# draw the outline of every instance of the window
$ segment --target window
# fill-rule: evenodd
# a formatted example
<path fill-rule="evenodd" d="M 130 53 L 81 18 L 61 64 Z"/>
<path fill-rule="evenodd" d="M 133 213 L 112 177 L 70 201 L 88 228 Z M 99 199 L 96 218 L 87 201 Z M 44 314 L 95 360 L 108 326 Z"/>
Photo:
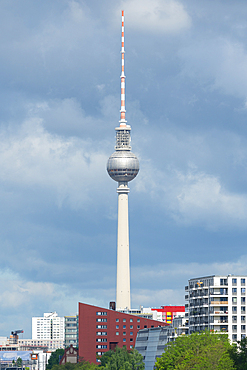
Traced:
<path fill-rule="evenodd" d="M 107 332 L 98 332 L 95 334 L 100 336 L 103 335 L 101 336 L 107 335 Z"/>
<path fill-rule="evenodd" d="M 245 278 L 242 278 L 241 281 L 241 285 L 245 285 Z"/>
<path fill-rule="evenodd" d="M 123 322 L 126 322 L 126 319 L 123 319 Z"/>
<path fill-rule="evenodd" d="M 130 329 L 133 329 L 133 325 L 130 325 Z"/>
<path fill-rule="evenodd" d="M 116 322 L 119 322 L 119 319 L 117 317 Z"/>
<path fill-rule="evenodd" d="M 133 347 L 133 345 L 130 345 L 130 349 L 134 348 Z"/>
<path fill-rule="evenodd" d="M 123 325 L 123 329 L 126 329 L 126 325 Z"/>
<path fill-rule="evenodd" d="M 237 323 L 237 316 L 232 316 L 232 321 L 233 323 Z"/>
<path fill-rule="evenodd" d="M 99 362 L 100 364 L 101 360 L 97 358 L 96 361 L 97 362 Z"/>
<path fill-rule="evenodd" d="M 247 336 L 245 334 L 241 334 L 241 339 L 243 339 Z"/>
<path fill-rule="evenodd" d="M 119 335 L 119 332 L 116 332 L 116 335 Z"/>
<path fill-rule="evenodd" d="M 241 294 L 245 294 L 245 288 L 241 288 Z"/>
<path fill-rule="evenodd" d="M 237 294 L 237 288 L 232 288 L 232 292 L 233 294 Z"/>
<path fill-rule="evenodd" d="M 104 316 L 107 315 L 107 312 L 96 312 L 96 315 L 100 316 Z"/>
<path fill-rule="evenodd" d="M 232 280 L 232 285 L 237 285 L 237 280 L 238 279 L 234 278 Z"/>
<path fill-rule="evenodd" d="M 137 322 L 140 322 L 140 319 L 137 319 Z"/>
<path fill-rule="evenodd" d="M 133 322 L 133 319 L 130 319 L 130 322 Z"/>
<path fill-rule="evenodd" d="M 237 306 L 232 306 L 232 311 L 233 313 L 237 313 Z"/>
<path fill-rule="evenodd" d="M 140 329 L 140 325 L 137 325 L 137 329 Z"/>
<path fill-rule="evenodd" d="M 237 331 L 237 325 L 232 325 L 232 331 Z"/>
<path fill-rule="evenodd" d="M 96 345 L 97 350 L 98 349 L 102 349 L 100 348 L 105 349 L 107 348 L 107 345 Z"/>
<path fill-rule="evenodd" d="M 130 338 L 130 342 L 133 342 L 133 338 Z"/>
<path fill-rule="evenodd" d="M 96 322 L 107 322 L 107 318 L 98 318 L 97 317 Z"/>
<path fill-rule="evenodd" d="M 107 329 L 107 325 L 96 325 L 96 328 L 99 329 Z"/>
<path fill-rule="evenodd" d="M 245 313 L 245 306 L 241 306 L 241 313 Z"/>
<path fill-rule="evenodd" d="M 241 316 L 241 322 L 244 322 L 244 324 L 246 319 L 245 316 Z"/>
<path fill-rule="evenodd" d="M 126 342 L 126 338 L 123 338 L 123 342 Z"/>
<path fill-rule="evenodd" d="M 245 325 L 241 325 L 241 331 L 245 331 L 246 330 L 246 326 Z"/>
<path fill-rule="evenodd" d="M 126 332 L 123 332 L 123 335 L 126 335 Z"/>
<path fill-rule="evenodd" d="M 232 335 L 232 340 L 235 341 L 237 341 L 237 335 L 235 334 Z"/>
<path fill-rule="evenodd" d="M 241 304 L 245 304 L 246 300 L 245 301 L 245 297 L 241 297 Z"/>
<path fill-rule="evenodd" d="M 147 328 L 147 325 L 144 325 L 144 328 Z"/>
<path fill-rule="evenodd" d="M 130 335 L 133 335 L 133 332 L 130 332 Z"/>
<path fill-rule="evenodd" d="M 119 325 L 116 325 L 116 329 L 119 329 Z"/>
<path fill-rule="evenodd" d="M 233 303 L 237 303 L 237 297 L 232 297 L 232 301 Z"/>

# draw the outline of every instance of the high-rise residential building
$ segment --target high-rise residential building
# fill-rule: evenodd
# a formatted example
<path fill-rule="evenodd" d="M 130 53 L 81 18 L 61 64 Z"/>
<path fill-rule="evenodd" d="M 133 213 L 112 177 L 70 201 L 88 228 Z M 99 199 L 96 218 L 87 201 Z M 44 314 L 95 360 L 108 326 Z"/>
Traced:
<path fill-rule="evenodd" d="M 129 254 L 129 233 L 128 210 L 128 192 L 129 194 L 128 182 L 132 180 L 137 176 L 139 169 L 139 162 L 136 156 L 131 151 L 130 141 L 131 139 L 130 135 L 131 127 L 127 123 L 125 115 L 125 84 L 124 61 L 124 56 L 125 52 L 124 47 L 124 11 L 122 11 L 122 38 L 121 46 L 122 66 L 120 80 L 121 78 L 121 96 L 120 123 L 119 127 L 116 128 L 116 142 L 115 151 L 109 158 L 107 164 L 107 169 L 108 173 L 112 179 L 118 182 L 118 186 L 117 190 L 118 196 L 118 221 L 117 244 L 117 277 L 116 300 L 116 310 L 131 309 L 130 296 L 130 277 Z"/>
<path fill-rule="evenodd" d="M 78 315 L 74 315 L 72 316 L 66 316 L 64 317 L 65 321 L 64 320 L 65 330 L 65 338 L 64 342 L 65 348 L 70 347 L 68 346 L 73 345 L 73 347 L 78 347 Z"/>
<path fill-rule="evenodd" d="M 227 333 L 231 341 L 237 341 L 246 336 L 246 288 L 247 276 L 231 275 L 220 276 L 218 275 L 213 275 L 209 276 L 190 279 L 187 286 L 185 288 L 185 298 L 188 302 L 186 305 L 189 322 L 189 332 L 200 331 L 207 329 L 217 332 L 223 331 Z"/>
<path fill-rule="evenodd" d="M 48 339 L 59 339 L 64 341 L 64 317 L 58 317 L 58 315 L 55 311 L 51 313 L 44 313 L 44 317 L 32 317 L 32 339 Z"/>

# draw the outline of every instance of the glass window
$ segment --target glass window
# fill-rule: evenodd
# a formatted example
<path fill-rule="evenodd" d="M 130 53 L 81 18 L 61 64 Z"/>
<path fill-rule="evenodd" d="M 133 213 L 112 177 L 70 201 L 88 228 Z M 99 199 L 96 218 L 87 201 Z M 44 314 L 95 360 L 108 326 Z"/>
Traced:
<path fill-rule="evenodd" d="M 116 329 L 119 329 L 119 325 L 116 325 Z"/>
<path fill-rule="evenodd" d="M 245 297 L 241 297 L 241 303 L 244 304 L 245 304 L 246 300 Z"/>
<path fill-rule="evenodd" d="M 133 335 L 133 332 L 130 332 L 130 335 Z"/>
<path fill-rule="evenodd" d="M 232 293 L 235 294 L 237 293 L 237 288 L 232 288 Z"/>
<path fill-rule="evenodd" d="M 244 294 L 245 294 L 245 288 L 241 288 L 241 293 Z"/>
<path fill-rule="evenodd" d="M 245 312 L 245 306 L 241 306 L 241 312 Z"/>
<path fill-rule="evenodd" d="M 119 335 L 119 332 L 116 332 L 116 335 Z"/>
<path fill-rule="evenodd" d="M 140 325 L 137 325 L 137 329 L 140 329 Z"/>
<path fill-rule="evenodd" d="M 140 319 L 137 319 L 137 322 L 140 322 Z"/>
<path fill-rule="evenodd" d="M 241 284 L 245 284 L 245 278 L 242 278 L 241 280 Z"/>
<path fill-rule="evenodd" d="M 123 325 L 123 329 L 126 329 L 126 325 Z"/>
<path fill-rule="evenodd" d="M 130 342 L 133 342 L 133 338 L 130 338 Z"/>
<path fill-rule="evenodd" d="M 232 284 L 237 284 L 237 279 L 235 278 L 232 279 Z"/>
<path fill-rule="evenodd" d="M 123 322 L 126 322 L 126 319 L 123 319 Z"/>
<path fill-rule="evenodd" d="M 126 342 L 126 338 L 123 338 L 123 342 Z"/>
<path fill-rule="evenodd" d="M 237 297 L 232 297 L 232 301 L 233 303 L 237 303 Z"/>
<path fill-rule="evenodd" d="M 245 325 L 241 325 L 241 331 L 245 331 L 246 330 L 246 326 Z"/>
<path fill-rule="evenodd" d="M 126 332 L 123 332 L 123 335 L 126 335 Z"/>
<path fill-rule="evenodd" d="M 133 322 L 133 319 L 130 319 L 130 322 Z"/>
<path fill-rule="evenodd" d="M 116 322 L 119 322 L 119 319 L 117 317 Z"/>
<path fill-rule="evenodd" d="M 130 349 L 134 348 L 133 347 L 133 345 L 130 345 Z"/>
<path fill-rule="evenodd" d="M 232 312 L 236 313 L 237 311 L 237 306 L 232 306 Z"/>
<path fill-rule="evenodd" d="M 130 325 L 130 329 L 133 329 L 133 325 Z"/>

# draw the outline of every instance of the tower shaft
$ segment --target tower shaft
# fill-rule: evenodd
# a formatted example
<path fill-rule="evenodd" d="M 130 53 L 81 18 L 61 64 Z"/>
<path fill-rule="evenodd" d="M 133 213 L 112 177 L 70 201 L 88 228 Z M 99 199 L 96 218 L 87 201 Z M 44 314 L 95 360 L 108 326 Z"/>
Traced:
<path fill-rule="evenodd" d="M 127 182 L 120 183 L 117 190 L 118 194 L 118 223 L 117 246 L 117 276 L 116 299 L 116 309 L 118 310 L 131 309 L 130 300 L 130 280 L 129 247 L 129 231 L 128 208 L 128 196 L 129 190 Z"/>

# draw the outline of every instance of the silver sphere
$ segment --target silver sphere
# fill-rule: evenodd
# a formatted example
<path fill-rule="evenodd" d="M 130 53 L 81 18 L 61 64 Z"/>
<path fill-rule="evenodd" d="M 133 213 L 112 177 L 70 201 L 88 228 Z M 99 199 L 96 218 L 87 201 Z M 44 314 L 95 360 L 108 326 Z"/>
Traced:
<path fill-rule="evenodd" d="M 114 180 L 118 182 L 128 182 L 134 179 L 137 175 L 139 171 L 139 162 L 137 158 L 132 152 L 128 151 L 115 151 L 109 158 L 107 164 L 107 170 L 110 177 Z"/>

